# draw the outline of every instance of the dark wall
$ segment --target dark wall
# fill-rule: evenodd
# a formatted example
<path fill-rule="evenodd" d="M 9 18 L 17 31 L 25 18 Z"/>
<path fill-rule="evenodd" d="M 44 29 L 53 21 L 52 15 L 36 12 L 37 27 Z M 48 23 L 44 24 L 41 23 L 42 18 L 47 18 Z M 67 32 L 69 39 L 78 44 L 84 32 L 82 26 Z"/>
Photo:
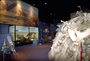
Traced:
<path fill-rule="evenodd" d="M 0 24 L 0 34 L 5 34 L 9 32 L 9 28 L 8 30 L 9 26 L 9 25 L 4 24 Z"/>
<path fill-rule="evenodd" d="M 50 24 L 43 22 L 39 21 L 39 37 L 41 37 L 41 29 L 42 31 L 42 35 L 47 34 L 49 36 L 51 36 L 50 29 Z M 45 32 L 45 29 L 48 29 L 49 32 Z"/>
<path fill-rule="evenodd" d="M 4 36 L 8 34 L 9 30 L 8 29 L 9 25 L 0 24 L 0 53 L 1 51 L 2 45 L 4 40 Z"/>

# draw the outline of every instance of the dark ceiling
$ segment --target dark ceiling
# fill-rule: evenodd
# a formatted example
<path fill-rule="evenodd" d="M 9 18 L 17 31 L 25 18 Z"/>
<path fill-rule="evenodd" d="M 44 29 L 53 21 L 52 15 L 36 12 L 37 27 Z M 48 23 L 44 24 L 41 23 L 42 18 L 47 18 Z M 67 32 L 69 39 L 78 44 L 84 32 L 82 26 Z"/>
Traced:
<path fill-rule="evenodd" d="M 86 1 L 86 0 L 85 1 L 83 0 L 79 1 L 81 0 L 21 0 L 27 3 L 36 7 L 37 9 L 38 7 L 39 13 L 39 20 L 44 22 L 51 23 L 57 23 L 61 21 L 59 20 L 64 20 L 65 21 L 70 19 L 70 13 L 76 12 L 76 11 L 81 9 L 77 8 L 77 6 L 81 6 L 82 10 L 87 9 L 89 10 L 90 8 L 90 1 Z"/>

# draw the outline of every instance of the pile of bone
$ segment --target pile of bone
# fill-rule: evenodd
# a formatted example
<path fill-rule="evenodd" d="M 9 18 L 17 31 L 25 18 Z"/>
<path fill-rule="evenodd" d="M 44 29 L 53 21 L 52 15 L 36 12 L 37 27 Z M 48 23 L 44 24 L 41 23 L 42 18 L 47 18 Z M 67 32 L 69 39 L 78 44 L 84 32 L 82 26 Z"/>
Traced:
<path fill-rule="evenodd" d="M 80 61 L 80 54 L 81 56 L 80 51 L 83 51 L 82 52 L 82 57 L 83 57 L 82 61 L 90 61 L 90 13 L 85 13 L 81 11 L 77 11 L 75 16 L 71 19 L 68 21 L 64 21 L 66 22 L 62 21 L 62 25 L 57 25 L 58 27 L 56 30 L 57 33 L 56 34 L 54 40 L 53 38 L 53 43 L 51 49 L 48 54 L 49 59 L 52 61 Z M 81 50 L 81 46 L 82 46 L 82 50 Z M 81 44 L 82 42 L 82 45 Z"/>

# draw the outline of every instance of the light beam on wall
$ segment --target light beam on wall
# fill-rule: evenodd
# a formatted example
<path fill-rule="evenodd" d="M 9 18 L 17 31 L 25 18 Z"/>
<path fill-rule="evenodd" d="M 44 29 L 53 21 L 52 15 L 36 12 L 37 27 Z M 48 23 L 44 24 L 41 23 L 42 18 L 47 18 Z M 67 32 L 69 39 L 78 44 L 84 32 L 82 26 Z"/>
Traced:
<path fill-rule="evenodd" d="M 34 11 L 33 7 L 31 7 L 29 8 L 30 12 L 29 10 L 29 16 L 32 17 L 34 16 Z"/>
<path fill-rule="evenodd" d="M 19 1 L 17 1 L 17 9 L 21 9 L 21 6 Z"/>
<path fill-rule="evenodd" d="M 2 3 L 6 5 L 6 0 L 1 0 L 1 2 L 4 2 Z"/>
<path fill-rule="evenodd" d="M 19 10 L 23 11 L 22 10 L 21 2 L 17 0 L 16 2 L 17 2 L 16 10 L 18 14 L 18 10 Z"/>

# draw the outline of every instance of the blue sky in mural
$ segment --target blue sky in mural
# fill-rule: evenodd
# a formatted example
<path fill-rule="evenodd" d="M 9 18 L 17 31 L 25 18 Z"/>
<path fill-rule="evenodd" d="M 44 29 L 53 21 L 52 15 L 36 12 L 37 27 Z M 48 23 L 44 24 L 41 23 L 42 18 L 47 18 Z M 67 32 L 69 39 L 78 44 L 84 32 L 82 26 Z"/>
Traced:
<path fill-rule="evenodd" d="M 30 27 L 30 32 L 38 32 L 38 28 L 34 27 Z"/>
<path fill-rule="evenodd" d="M 16 31 L 21 32 L 28 32 L 28 27 L 23 26 L 16 26 Z M 38 28 L 36 27 L 29 27 L 30 28 L 30 32 L 38 32 Z M 14 26 L 10 26 L 10 32 L 14 32 Z"/>
<path fill-rule="evenodd" d="M 8 31 L 13 32 L 14 32 L 14 26 L 10 26 L 10 30 Z"/>
<path fill-rule="evenodd" d="M 28 32 L 28 27 L 22 26 L 16 26 L 16 30 L 20 32 Z"/>

